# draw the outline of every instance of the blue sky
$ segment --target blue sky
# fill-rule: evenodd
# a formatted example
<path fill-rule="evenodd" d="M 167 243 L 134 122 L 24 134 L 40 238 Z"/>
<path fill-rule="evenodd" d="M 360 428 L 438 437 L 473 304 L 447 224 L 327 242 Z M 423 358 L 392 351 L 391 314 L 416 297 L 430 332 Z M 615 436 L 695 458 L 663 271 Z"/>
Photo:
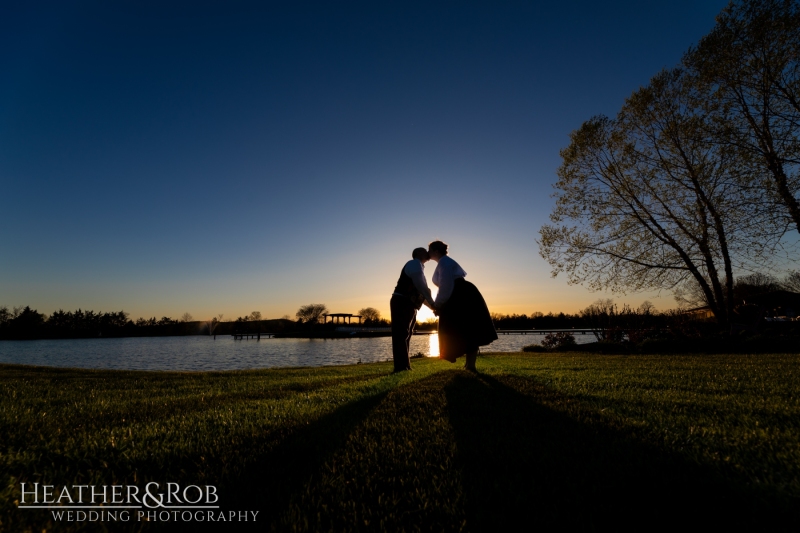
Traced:
<path fill-rule="evenodd" d="M 495 312 L 575 311 L 606 295 L 567 285 L 562 277 L 552 279 L 535 241 L 552 208 L 551 187 L 569 133 L 595 114 L 615 114 L 627 96 L 661 69 L 675 65 L 685 50 L 710 30 L 725 1 L 676 1 L 670 2 L 547 2 L 192 3 L 134 2 L 23 3 L 4 7 L 0 23 L 0 252 L 0 305 L 30 305 L 47 314 L 57 309 L 123 310 L 137 316 L 178 316 L 187 311 L 199 319 L 222 313 L 231 318 L 257 310 L 267 317 L 291 316 L 301 304 L 323 302 L 334 312 L 352 312 L 370 305 L 388 315 L 388 300 L 401 267 L 413 248 L 443 238 Z M 661 309 L 673 306 L 671 294 L 625 296 L 622 300 L 637 305 L 647 297 Z"/>

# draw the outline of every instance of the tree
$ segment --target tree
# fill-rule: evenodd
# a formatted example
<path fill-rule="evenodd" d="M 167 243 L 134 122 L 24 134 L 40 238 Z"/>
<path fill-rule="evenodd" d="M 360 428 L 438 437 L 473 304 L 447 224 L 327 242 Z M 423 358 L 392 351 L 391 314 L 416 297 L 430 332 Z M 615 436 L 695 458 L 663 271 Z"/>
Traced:
<path fill-rule="evenodd" d="M 193 320 L 193 316 L 190 313 L 186 312 L 181 316 L 180 321 L 181 322 L 185 322 L 183 323 L 190 322 Z"/>
<path fill-rule="evenodd" d="M 570 283 L 583 283 L 596 290 L 607 289 L 617 292 L 648 290 L 674 290 L 691 279 L 700 289 L 719 322 L 727 323 L 732 311 L 733 269 L 768 263 L 786 229 L 765 208 L 753 209 L 753 195 L 758 193 L 740 186 L 753 176 L 741 175 L 732 151 L 707 139 L 707 114 L 702 107 L 702 99 L 682 69 L 661 72 L 628 99 L 615 120 L 603 116 L 592 118 L 571 134 L 571 144 L 561 152 L 563 162 L 558 171 L 559 180 L 555 185 L 557 202 L 550 218 L 553 223 L 540 229 L 540 254 L 551 264 L 553 275 L 566 271 Z"/>
<path fill-rule="evenodd" d="M 359 310 L 358 313 L 361 316 L 365 323 L 372 323 L 380 321 L 381 317 L 380 312 L 376 309 L 372 307 L 367 307 Z"/>
<path fill-rule="evenodd" d="M 658 314 L 651 302 L 645 301 L 636 309 L 624 303 L 620 310 L 612 299 L 600 299 L 580 312 L 581 317 L 589 324 L 598 341 L 613 341 L 618 342 L 629 341 L 635 343 L 641 342 L 651 334 L 658 318 Z"/>
<path fill-rule="evenodd" d="M 298 321 L 304 323 L 309 323 L 313 324 L 318 323 L 321 319 L 328 311 L 326 305 L 322 304 L 309 304 L 300 307 L 296 314 Z"/>
<path fill-rule="evenodd" d="M 674 289 L 673 294 L 679 310 L 684 311 L 691 309 L 709 306 L 705 295 L 699 284 L 693 279 L 688 279 Z"/>
<path fill-rule="evenodd" d="M 262 317 L 261 312 L 257 311 L 253 311 L 247 318 L 248 321 L 258 321 L 262 320 Z"/>
<path fill-rule="evenodd" d="M 12 338 L 25 339 L 30 339 L 41 338 L 45 321 L 45 316 L 37 311 L 26 306 L 22 309 L 14 308 L 14 318 L 8 323 Z"/>
<path fill-rule="evenodd" d="M 760 186 L 769 193 L 768 204 L 776 205 L 800 232 L 800 172 L 800 56 L 800 3 L 790 0 L 740 0 L 732 3 L 718 16 L 716 26 L 684 58 L 683 63 L 690 71 L 699 89 L 705 96 L 705 105 L 713 117 L 711 124 L 715 141 L 736 150 L 740 164 L 749 166 L 762 177 Z"/>
<path fill-rule="evenodd" d="M 737 303 L 748 302 L 752 297 L 777 291 L 782 289 L 782 286 L 778 279 L 771 275 L 757 272 L 752 274 L 740 277 L 736 280 L 735 287 L 735 291 Z"/>
<path fill-rule="evenodd" d="M 157 321 L 156 317 L 151 317 L 150 319 L 146 319 L 142 317 L 138 319 L 137 318 L 136 325 L 139 326 L 154 326 L 158 325 L 158 321 Z"/>
<path fill-rule="evenodd" d="M 209 335 L 213 335 L 216 328 L 222 320 L 222 319 L 224 315 L 220 314 L 216 316 L 218 317 L 212 317 L 212 318 L 208 323 L 209 331 Z"/>
<path fill-rule="evenodd" d="M 785 289 L 794 292 L 800 293 L 800 272 L 796 271 L 792 271 L 785 277 L 782 283 Z M 2 322 L 0 319 L 0 323 Z"/>
<path fill-rule="evenodd" d="M 647 315 L 654 314 L 656 311 L 655 305 L 648 300 L 646 300 L 639 306 L 638 310 L 640 314 Z"/>

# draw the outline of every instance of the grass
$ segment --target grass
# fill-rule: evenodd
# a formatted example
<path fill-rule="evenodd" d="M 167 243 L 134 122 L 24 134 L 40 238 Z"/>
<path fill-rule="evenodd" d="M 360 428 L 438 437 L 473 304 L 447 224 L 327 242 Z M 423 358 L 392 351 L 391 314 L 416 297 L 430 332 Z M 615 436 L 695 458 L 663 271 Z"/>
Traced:
<path fill-rule="evenodd" d="M 480 375 L 473 375 L 439 360 L 415 360 L 412 373 L 390 374 L 391 364 L 233 372 L 167 373 L 77 370 L 0 365 L 0 531 L 37 531 L 54 528 L 46 511 L 18 510 L 19 483 L 107 485 L 175 481 L 183 484 L 216 485 L 223 509 L 259 510 L 258 530 L 493 531 L 525 525 L 527 529 L 648 529 L 750 527 L 795 530 L 800 526 L 800 357 L 795 355 L 617 356 L 567 353 L 490 355 L 479 358 Z M 72 529 L 152 530 L 197 527 L 197 523 L 72 524 Z"/>

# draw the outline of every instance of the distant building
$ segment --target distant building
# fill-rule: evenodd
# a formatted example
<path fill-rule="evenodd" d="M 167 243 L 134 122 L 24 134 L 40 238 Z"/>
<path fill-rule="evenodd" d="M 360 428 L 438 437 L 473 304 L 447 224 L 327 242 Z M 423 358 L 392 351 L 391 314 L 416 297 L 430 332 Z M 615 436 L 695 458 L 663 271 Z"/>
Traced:
<path fill-rule="evenodd" d="M 358 322 L 360 325 L 362 317 L 361 315 L 357 315 L 345 313 L 331 313 L 323 315 L 324 319 L 324 323 L 328 323 L 328 317 L 332 318 L 331 319 L 330 323 L 340 323 L 344 324 L 345 322 L 349 324 L 351 323 L 352 318 L 358 318 Z"/>

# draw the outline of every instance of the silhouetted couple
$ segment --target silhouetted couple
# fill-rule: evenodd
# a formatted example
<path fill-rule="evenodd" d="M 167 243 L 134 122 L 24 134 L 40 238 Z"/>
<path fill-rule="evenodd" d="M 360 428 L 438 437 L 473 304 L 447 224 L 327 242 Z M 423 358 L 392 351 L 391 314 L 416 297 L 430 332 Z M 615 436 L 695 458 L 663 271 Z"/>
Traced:
<path fill-rule="evenodd" d="M 476 371 L 476 361 L 480 346 L 487 345 L 498 338 L 486 304 L 477 287 L 464 279 L 467 274 L 455 260 L 448 256 L 448 245 L 441 241 L 432 241 L 428 248 L 415 248 L 412 253 L 412 259 L 405 264 L 390 302 L 394 371 L 411 370 L 409 350 L 411 337 L 415 328 L 417 312 L 424 303 L 439 317 L 439 357 L 454 364 L 461 355 L 466 355 L 465 370 Z M 439 289 L 434 301 L 424 275 L 424 264 L 431 259 L 438 263 L 431 280 Z"/>

